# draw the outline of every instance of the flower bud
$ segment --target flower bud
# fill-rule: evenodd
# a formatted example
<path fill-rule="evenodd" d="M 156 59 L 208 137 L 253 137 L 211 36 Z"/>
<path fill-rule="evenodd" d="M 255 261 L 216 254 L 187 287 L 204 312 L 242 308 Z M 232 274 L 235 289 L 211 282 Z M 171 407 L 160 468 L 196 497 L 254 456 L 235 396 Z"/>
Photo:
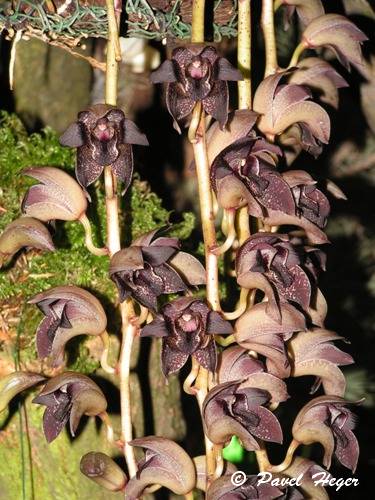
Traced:
<path fill-rule="evenodd" d="M 45 377 L 36 373 L 28 372 L 16 371 L 0 379 L 0 412 L 4 410 L 8 405 L 11 400 L 18 394 L 27 389 L 39 383 L 45 379 Z"/>
<path fill-rule="evenodd" d="M 25 214 L 46 222 L 55 219 L 67 221 L 78 220 L 85 212 L 87 208 L 87 201 L 84 193 L 80 186 L 72 177 L 62 170 L 54 167 L 31 167 L 23 171 L 24 174 L 40 181 L 40 184 L 33 185 L 27 192 L 22 203 L 22 210 Z"/>
<path fill-rule="evenodd" d="M 81 457 L 80 468 L 81 472 L 87 477 L 104 488 L 110 491 L 119 491 L 124 489 L 127 482 L 127 476 L 114 460 L 105 454 L 100 452 L 90 452 Z"/>
<path fill-rule="evenodd" d="M 0 266 L 8 258 L 12 256 L 24 247 L 29 247 L 47 251 L 51 251 L 55 250 L 50 234 L 46 227 L 39 221 L 30 217 L 20 217 L 9 224 L 0 236 Z"/>

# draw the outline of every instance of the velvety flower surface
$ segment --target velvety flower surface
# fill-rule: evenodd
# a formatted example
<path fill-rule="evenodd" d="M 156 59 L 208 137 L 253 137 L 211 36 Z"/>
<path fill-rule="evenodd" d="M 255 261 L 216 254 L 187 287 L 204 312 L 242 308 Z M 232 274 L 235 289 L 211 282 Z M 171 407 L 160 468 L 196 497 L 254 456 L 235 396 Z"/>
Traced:
<path fill-rule="evenodd" d="M 315 328 L 305 332 L 300 332 L 291 339 L 288 344 L 293 360 L 293 376 L 297 377 L 307 375 L 316 375 L 317 381 L 314 385 L 313 392 L 315 392 L 322 383 L 324 391 L 327 395 L 343 396 L 346 388 L 346 381 L 344 376 L 338 366 L 352 364 L 354 361 L 350 355 L 337 348 L 332 342 L 336 340 L 341 340 L 344 338 L 331 331 Z"/>
<path fill-rule="evenodd" d="M 290 339 L 294 332 L 305 330 L 306 326 L 306 321 L 304 315 L 295 308 L 289 304 L 285 303 L 280 304 L 281 316 L 281 324 L 270 317 L 266 310 L 267 306 L 265 302 L 256 304 L 242 315 L 237 321 L 235 325 L 235 338 L 238 344 L 247 350 L 251 350 L 266 357 L 267 372 L 280 378 L 286 378 L 290 376 L 291 370 L 291 366 L 287 350 L 286 341 Z"/>
<path fill-rule="evenodd" d="M 294 125 L 298 127 L 301 133 L 300 138 L 301 146 L 315 156 L 319 155 L 322 149 L 321 144 L 327 144 L 330 136 L 330 118 L 326 111 L 318 104 L 309 100 L 311 97 L 311 93 L 308 88 L 300 85 L 292 84 L 280 84 L 281 79 L 291 73 L 291 70 L 280 72 L 265 78 L 260 84 L 255 93 L 253 107 L 256 112 L 262 115 L 257 124 L 262 133 L 271 138 L 278 136 Z"/>
<path fill-rule="evenodd" d="M 139 130 L 133 122 L 125 118 L 124 112 L 120 109 L 106 104 L 96 104 L 78 114 L 78 120 L 69 127 L 60 138 L 60 143 L 65 146 L 77 148 L 77 155 L 76 176 L 80 184 L 85 188 L 99 178 L 105 166 L 111 166 L 113 173 L 124 183 L 124 192 L 128 187 L 131 181 L 133 169 L 133 157 L 131 144 L 148 145 L 147 138 Z"/>
<path fill-rule="evenodd" d="M 107 321 L 104 309 L 98 299 L 84 289 L 74 286 L 58 286 L 41 293 L 32 298 L 29 303 L 36 304 L 43 313 L 45 317 L 38 326 L 36 341 L 38 356 L 41 358 L 51 356 L 56 366 L 63 361 L 63 356 L 65 345 L 69 339 L 80 334 L 99 335 L 106 329 Z"/>
<path fill-rule="evenodd" d="M 356 418 L 354 414 L 346 406 L 350 404 L 359 404 L 357 403 L 352 403 L 340 397 L 332 396 L 320 396 L 307 403 L 301 410 L 297 416 L 293 425 L 292 431 L 294 439 L 303 444 L 311 444 L 317 442 L 323 446 L 325 451 L 323 461 L 324 467 L 330 468 L 332 458 L 333 454 L 339 461 L 343 465 L 348 468 L 354 473 L 356 468 L 359 454 L 359 448 L 357 440 L 352 431 L 355 426 Z"/>
<path fill-rule="evenodd" d="M 72 177 L 62 170 L 54 167 L 31 167 L 23 171 L 24 174 L 40 181 L 40 183 L 33 186 L 28 190 L 22 202 L 22 211 L 29 216 L 35 217 L 43 221 L 48 221 L 56 219 L 69 221 L 79 219 L 85 212 L 87 208 L 87 201 L 84 193 L 82 189 L 76 181 Z"/>
<path fill-rule="evenodd" d="M 11 257 L 24 247 L 29 247 L 46 251 L 51 251 L 55 250 L 49 230 L 38 220 L 27 216 L 21 217 L 8 224 L 0 236 L 0 267 L 5 260 Z"/>
<path fill-rule="evenodd" d="M 298 63 L 298 68 L 292 72 L 289 78 L 290 83 L 301 85 L 306 85 L 314 91 L 316 91 L 318 99 L 336 108 L 338 107 L 339 101 L 338 89 L 349 86 L 344 78 L 327 62 L 321 59 L 314 57 L 307 57 Z"/>
<path fill-rule="evenodd" d="M 16 395 L 29 388 L 39 383 L 45 379 L 45 377 L 36 373 L 29 372 L 23 371 L 16 371 L 5 376 L 0 379 L 0 413 L 7 407 L 9 403 Z"/>
<path fill-rule="evenodd" d="M 231 324 L 223 319 L 218 312 L 212 311 L 204 301 L 189 297 L 182 297 L 166 304 L 163 308 L 160 315 L 142 329 L 141 336 L 149 336 L 162 337 L 162 369 L 165 376 L 176 372 L 184 366 L 190 356 L 194 357 L 203 367 L 213 372 L 216 368 L 217 358 L 214 334 L 230 334 L 233 330 Z"/>
<path fill-rule="evenodd" d="M 250 289 L 257 288 L 263 290 L 268 299 L 266 312 L 277 321 L 281 321 L 281 315 L 280 302 L 285 301 L 299 304 L 305 311 L 309 307 L 311 299 L 311 292 L 313 279 L 303 268 L 304 256 L 299 253 L 301 249 L 292 245 L 287 235 L 263 232 L 253 235 L 245 241 L 238 251 L 236 258 L 236 266 L 237 280 L 240 286 Z"/>
<path fill-rule="evenodd" d="M 196 472 L 194 464 L 192 460 L 189 456 L 179 445 L 168 439 L 155 436 L 149 436 L 141 438 L 135 439 L 129 443 L 133 446 L 145 448 L 145 456 L 138 464 L 138 470 L 136 476 L 132 477 L 128 483 L 125 490 L 125 498 L 128 500 L 136 500 L 141 497 L 143 492 L 147 486 L 158 484 L 165 487 L 179 495 L 185 495 L 194 489 L 196 481 Z"/>
<path fill-rule="evenodd" d="M 157 298 L 161 295 L 188 290 L 188 284 L 197 285 L 205 283 L 205 270 L 198 260 L 189 254 L 179 251 L 180 244 L 177 238 L 159 236 L 159 230 L 153 230 L 134 241 L 131 246 L 116 253 L 111 259 L 109 273 L 111 278 L 117 285 L 121 301 L 130 296 L 144 306 L 154 311 L 157 309 Z"/>
<path fill-rule="evenodd" d="M 231 209 L 247 205 L 251 216 L 262 217 L 269 209 L 278 210 L 295 215 L 295 203 L 289 186 L 275 167 L 277 155 L 281 153 L 279 148 L 266 142 L 260 138 L 245 137 L 236 141 L 222 151 L 215 159 L 211 167 L 210 174 L 212 187 L 216 194 L 221 207 Z"/>
<path fill-rule="evenodd" d="M 220 355 L 219 359 L 218 376 L 219 383 L 223 383 L 233 381 L 241 381 L 240 389 L 251 387 L 267 391 L 270 395 L 270 403 L 277 403 L 283 402 L 289 398 L 285 382 L 279 378 L 267 372 L 263 362 L 250 356 L 247 349 L 245 349 L 240 346 L 232 346 L 223 351 Z"/>
<path fill-rule="evenodd" d="M 151 82 L 156 83 L 167 82 L 167 107 L 174 121 L 174 127 L 180 132 L 179 123 L 192 112 L 196 102 L 201 101 L 204 110 L 215 119 L 224 127 L 227 121 L 228 113 L 228 86 L 227 81 L 237 81 L 243 79 L 241 72 L 235 68 L 224 58 L 219 56 L 215 48 L 211 46 L 206 46 L 199 44 L 192 44 L 185 47 L 178 47 L 173 50 L 171 59 L 164 62 L 151 76 Z"/>
<path fill-rule="evenodd" d="M 259 450 L 259 444 L 256 438 L 267 441 L 282 443 L 282 431 L 279 422 L 273 413 L 263 406 L 269 402 L 271 397 L 268 391 L 254 388 L 240 388 L 241 381 L 219 384 L 209 391 L 203 403 L 202 413 L 204 422 L 205 432 L 211 441 L 216 444 L 224 444 L 229 441 L 233 435 L 237 436 L 248 451 Z"/>
<path fill-rule="evenodd" d="M 207 492 L 207 498 L 210 500 L 235 500 L 264 499 L 271 500 L 282 497 L 282 493 L 280 489 L 267 483 L 258 484 L 260 478 L 256 475 L 249 475 L 244 483 L 240 485 L 233 484 L 233 482 L 230 475 L 226 475 L 217 479 L 212 483 Z"/>
<path fill-rule="evenodd" d="M 306 28 L 302 35 L 302 41 L 307 48 L 316 48 L 324 46 L 331 48 L 334 52 L 342 64 L 348 69 L 350 69 L 350 63 L 358 67 L 363 65 L 361 48 L 361 44 L 369 38 L 352 22 L 347 18 L 338 14 L 326 14 L 314 19 Z"/>
<path fill-rule="evenodd" d="M 88 377 L 79 373 L 71 372 L 68 371 L 49 380 L 39 395 L 32 401 L 34 403 L 46 406 L 43 418 L 43 428 L 45 436 L 48 442 L 52 442 L 60 433 L 69 420 L 70 432 L 74 436 L 80 420 L 83 415 L 92 416 L 98 415 L 106 410 L 107 404 L 105 397 L 100 388 Z"/>

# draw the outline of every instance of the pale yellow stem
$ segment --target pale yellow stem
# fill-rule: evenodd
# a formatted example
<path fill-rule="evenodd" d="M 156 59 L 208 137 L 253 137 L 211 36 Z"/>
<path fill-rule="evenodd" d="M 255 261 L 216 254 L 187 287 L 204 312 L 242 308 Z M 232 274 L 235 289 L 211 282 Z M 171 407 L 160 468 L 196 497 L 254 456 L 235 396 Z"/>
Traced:
<path fill-rule="evenodd" d="M 298 65 L 299 59 L 301 55 L 307 47 L 306 46 L 304 42 L 302 40 L 297 46 L 294 51 L 289 64 L 288 67 L 290 68 L 294 67 Z"/>
<path fill-rule="evenodd" d="M 130 362 L 133 340 L 138 330 L 138 323 L 131 300 L 126 300 L 120 306 L 122 322 L 122 339 L 119 364 L 121 411 L 121 425 L 123 444 L 123 449 L 128 469 L 129 476 L 133 477 L 138 470 L 133 448 L 129 443 L 133 437 L 131 410 L 130 377 Z M 118 54 L 119 43 L 117 22 L 114 10 L 113 0 L 106 0 L 109 26 L 108 33 L 106 72 L 106 94 L 105 98 L 106 104 L 117 105 Z M 110 166 L 106 166 L 104 170 L 107 222 L 107 246 L 111 257 L 120 250 L 119 212 L 116 180 Z"/>
<path fill-rule="evenodd" d="M 226 337 L 223 337 L 219 335 L 215 335 L 215 341 L 220 345 L 223 347 L 226 347 L 236 342 L 235 339 L 234 335 L 230 335 Z"/>
<path fill-rule="evenodd" d="M 191 370 L 189 374 L 186 378 L 183 384 L 183 389 L 185 393 L 192 395 L 196 395 L 196 389 L 192 388 L 192 386 L 197 377 L 199 370 L 200 367 L 197 361 L 193 358 L 192 359 L 192 366 Z"/>
<path fill-rule="evenodd" d="M 191 40 L 192 43 L 204 43 L 204 26 L 205 0 L 192 0 L 192 17 Z"/>
<path fill-rule="evenodd" d="M 13 40 L 10 54 L 9 67 L 9 84 L 10 90 L 13 90 L 14 86 L 14 72 L 16 56 L 18 42 L 21 40 L 23 34 L 22 30 L 18 30 L 20 31 L 17 31 Z"/>
<path fill-rule="evenodd" d="M 231 248 L 236 238 L 235 217 L 236 211 L 232 209 L 230 210 L 225 209 L 223 216 L 223 224 L 222 222 L 223 231 L 226 236 L 226 240 L 221 246 L 211 249 L 213 254 L 214 253 L 217 257 L 223 254 Z"/>
<path fill-rule="evenodd" d="M 107 412 L 102 412 L 102 413 L 98 415 L 106 427 L 106 433 L 107 439 L 110 444 L 114 444 L 114 432 L 112 424 L 109 416 Z"/>
<path fill-rule="evenodd" d="M 250 229 L 250 219 L 247 206 L 240 208 L 237 213 L 237 231 L 239 243 L 241 245 L 249 238 L 251 234 Z"/>
<path fill-rule="evenodd" d="M 278 473 L 282 472 L 290 466 L 293 460 L 295 451 L 299 447 L 300 443 L 297 440 L 293 439 L 289 446 L 284 460 L 278 465 L 272 465 L 270 464 L 267 469 L 269 472 L 274 473 Z"/>
<path fill-rule="evenodd" d="M 251 0 L 238 0 L 238 48 L 237 55 L 238 67 L 244 76 L 244 80 L 238 82 L 238 105 L 239 109 L 251 109 Z"/>
<path fill-rule="evenodd" d="M 101 366 L 104 371 L 109 374 L 115 374 L 116 372 L 115 368 L 109 365 L 108 360 L 108 355 L 110 347 L 110 339 L 107 331 L 105 331 L 100 335 L 103 345 L 103 349 L 100 360 Z"/>
<path fill-rule="evenodd" d="M 105 248 L 99 248 L 94 245 L 92 237 L 92 231 L 90 222 L 85 213 L 79 219 L 79 221 L 82 225 L 85 231 L 85 244 L 88 250 L 93 254 L 97 256 L 109 255 L 108 254 L 108 249 L 104 247 Z"/>
<path fill-rule="evenodd" d="M 248 296 L 250 292 L 250 290 L 243 288 L 241 288 L 240 297 L 235 310 L 231 312 L 224 312 L 222 313 L 223 317 L 227 320 L 234 320 L 238 318 L 247 310 L 248 304 Z"/>
<path fill-rule="evenodd" d="M 276 43 L 274 23 L 274 9 L 273 0 L 262 0 L 262 8 L 261 23 L 264 37 L 266 57 L 265 73 L 265 77 L 272 75 L 276 72 L 278 68 Z"/>

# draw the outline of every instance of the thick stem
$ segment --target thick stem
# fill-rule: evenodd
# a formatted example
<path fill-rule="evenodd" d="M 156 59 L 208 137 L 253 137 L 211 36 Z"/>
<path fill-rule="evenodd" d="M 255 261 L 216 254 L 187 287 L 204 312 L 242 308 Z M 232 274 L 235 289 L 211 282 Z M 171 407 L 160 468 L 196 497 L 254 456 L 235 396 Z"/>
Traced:
<path fill-rule="evenodd" d="M 130 477 L 134 476 L 138 471 L 133 448 L 128 444 L 132 439 L 132 426 L 130 392 L 130 362 L 133 339 L 137 332 L 138 325 L 135 314 L 133 305 L 131 301 L 125 301 L 120 306 L 122 325 L 122 341 L 119 364 L 121 409 L 121 424 L 124 453 Z M 106 104 L 117 105 L 117 89 L 118 67 L 116 56 L 118 56 L 118 28 L 114 8 L 113 0 L 107 0 L 108 23 L 109 27 L 108 31 L 109 35 L 107 46 L 106 93 L 105 98 Z M 107 246 L 110 256 L 120 250 L 119 210 L 116 183 L 110 166 L 106 166 L 104 173 L 107 221 Z"/>
<path fill-rule="evenodd" d="M 218 311 L 221 309 L 219 295 L 218 266 L 218 257 L 212 253 L 212 249 L 216 247 L 216 236 L 212 197 L 209 173 L 209 166 L 205 134 L 205 121 L 204 112 L 201 112 L 200 122 L 197 128 L 195 142 L 193 142 L 193 148 L 197 174 L 199 195 L 200 209 L 202 227 L 205 251 L 206 269 L 206 288 L 207 300 L 213 310 Z M 215 476 L 216 466 L 216 462 L 213 443 L 205 436 L 206 456 L 207 484 L 210 484 Z M 198 389 L 197 398 L 201 409 L 208 389 L 208 371 L 201 367 L 195 385 Z"/>
<path fill-rule="evenodd" d="M 238 48 L 237 57 L 238 67 L 244 76 L 244 80 L 238 82 L 238 105 L 239 109 L 251 109 L 251 0 L 238 0 Z"/>
<path fill-rule="evenodd" d="M 204 43 L 204 22 L 205 4 L 205 0 L 193 0 L 192 11 L 192 20 L 191 43 Z"/>
<path fill-rule="evenodd" d="M 265 77 L 269 76 L 273 74 L 277 71 L 278 66 L 277 57 L 277 52 L 275 35 L 274 20 L 274 4 L 273 0 L 262 0 L 262 8 L 261 23 L 264 36 L 266 58 L 265 73 Z"/>

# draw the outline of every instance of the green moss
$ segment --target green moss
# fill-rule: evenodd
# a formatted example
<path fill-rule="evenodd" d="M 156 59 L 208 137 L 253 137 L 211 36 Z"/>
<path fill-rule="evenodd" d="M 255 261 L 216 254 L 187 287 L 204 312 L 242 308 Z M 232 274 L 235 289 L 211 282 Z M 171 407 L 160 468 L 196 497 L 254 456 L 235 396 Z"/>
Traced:
<path fill-rule="evenodd" d="M 4 269 L 0 271 L 0 301 L 17 304 L 22 308 L 28 298 L 50 287 L 65 284 L 73 284 L 90 289 L 102 299 L 104 304 L 115 299 L 115 287 L 108 277 L 108 259 L 104 257 L 96 257 L 89 253 L 84 245 L 84 231 L 79 223 L 58 221 L 53 236 L 57 251 L 49 253 L 28 252 L 26 263 L 20 259 L 14 260 Z M 60 146 L 56 134 L 49 128 L 38 134 L 28 135 L 19 119 L 15 116 L 3 112 L 0 116 L 0 175 L 2 182 L 0 193 L 0 205 L 7 210 L 0 219 L 0 232 L 10 222 L 20 215 L 20 203 L 27 188 L 33 181 L 20 173 L 23 168 L 33 165 L 47 165 L 60 167 L 73 173 L 75 157 L 74 151 Z M 123 242 L 129 243 L 130 236 L 134 238 L 144 232 L 168 224 L 170 213 L 162 206 L 162 202 L 155 193 L 151 192 L 147 183 L 136 177 L 129 192 L 122 201 Z M 20 347 L 22 347 L 22 360 L 35 359 L 34 339 L 36 326 L 41 317 L 36 308 L 28 305 L 24 310 L 21 324 Z M 99 180 L 91 192 L 94 202 L 90 206 L 88 216 L 92 222 L 95 243 L 101 245 L 105 239 L 105 208 L 102 184 Z M 87 351 L 81 343 L 74 347 L 75 356 L 69 367 L 87 373 L 96 370 L 97 362 L 87 357 Z M 174 234 L 184 239 L 189 237 L 194 225 L 194 215 L 185 214 L 181 223 L 174 228 Z"/>

